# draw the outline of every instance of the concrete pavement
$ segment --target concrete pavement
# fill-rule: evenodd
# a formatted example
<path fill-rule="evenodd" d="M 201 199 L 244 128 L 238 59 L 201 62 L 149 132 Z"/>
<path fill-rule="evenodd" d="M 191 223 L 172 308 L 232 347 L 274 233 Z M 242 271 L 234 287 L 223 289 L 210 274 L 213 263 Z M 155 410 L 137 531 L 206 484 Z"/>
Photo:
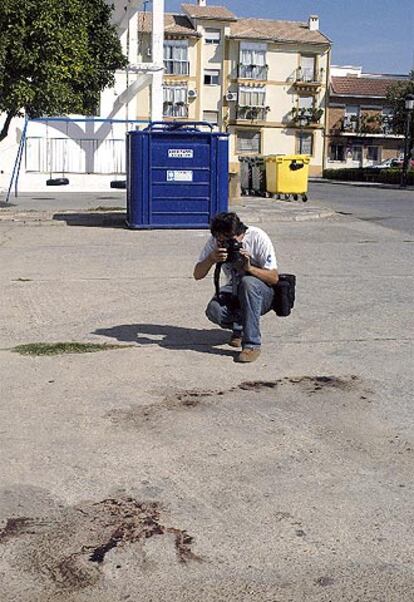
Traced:
<path fill-rule="evenodd" d="M 0 221 L 6 222 L 10 221 L 24 223 L 30 222 L 55 223 L 74 225 L 117 225 L 122 226 L 124 221 L 122 213 L 126 208 L 125 192 L 112 191 L 107 194 L 84 193 L 22 193 L 16 198 L 12 198 L 10 203 L 3 203 L 0 208 Z M 334 210 L 316 205 L 310 202 L 276 200 L 262 197 L 240 197 L 231 204 L 230 209 L 236 211 L 243 219 L 263 224 L 273 220 L 282 221 L 303 221 L 328 217 L 334 215 Z"/>
<path fill-rule="evenodd" d="M 206 231 L 134 231 L 109 227 L 55 227 L 61 220 L 0 222 L 1 296 L 1 405 L 2 456 L 0 502 L 0 572 L 2 600 L 78 602 L 168 601 L 353 602 L 411 602 L 414 597 L 412 489 L 413 434 L 411 313 L 413 246 L 404 234 L 347 217 L 287 221 L 263 205 L 239 208 L 244 219 L 265 227 L 275 244 L 281 270 L 298 274 L 297 308 L 284 320 L 270 314 L 263 318 L 263 354 L 255 365 L 234 364 L 234 351 L 226 345 L 227 334 L 208 323 L 202 312 L 213 290 L 211 278 L 195 283 L 190 274 L 206 235 Z M 14 345 L 42 341 L 114 342 L 129 347 L 96 353 L 45 357 L 20 356 L 10 350 Z"/>

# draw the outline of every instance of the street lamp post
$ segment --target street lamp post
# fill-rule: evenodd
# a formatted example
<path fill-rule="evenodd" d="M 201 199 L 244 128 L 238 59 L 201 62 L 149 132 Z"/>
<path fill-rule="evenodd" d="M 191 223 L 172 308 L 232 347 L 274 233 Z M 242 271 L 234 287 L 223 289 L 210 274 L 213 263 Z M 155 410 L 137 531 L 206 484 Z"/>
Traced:
<path fill-rule="evenodd" d="M 400 188 L 406 188 L 407 184 L 407 176 L 408 168 L 410 157 L 409 157 L 411 145 L 411 128 L 412 112 L 414 108 L 414 95 L 408 94 L 405 100 L 406 118 L 406 125 L 404 147 L 404 157 L 401 175 L 400 184 Z"/>

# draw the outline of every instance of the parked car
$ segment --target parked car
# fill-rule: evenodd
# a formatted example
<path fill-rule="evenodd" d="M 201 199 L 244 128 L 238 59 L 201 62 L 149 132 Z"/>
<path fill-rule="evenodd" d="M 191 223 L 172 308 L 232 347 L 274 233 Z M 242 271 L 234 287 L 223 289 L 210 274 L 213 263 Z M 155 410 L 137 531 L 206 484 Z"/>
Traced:
<path fill-rule="evenodd" d="M 403 159 L 401 158 L 389 158 L 376 165 L 371 166 L 372 169 L 387 169 L 394 168 L 401 169 L 403 166 Z M 409 168 L 414 169 L 414 160 L 410 160 L 409 164 Z"/>

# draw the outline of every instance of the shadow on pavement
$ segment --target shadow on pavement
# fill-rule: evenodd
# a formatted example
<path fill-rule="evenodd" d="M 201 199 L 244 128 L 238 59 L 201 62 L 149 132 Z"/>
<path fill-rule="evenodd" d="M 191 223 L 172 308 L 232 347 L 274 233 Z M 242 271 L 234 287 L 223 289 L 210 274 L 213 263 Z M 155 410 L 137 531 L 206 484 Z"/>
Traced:
<path fill-rule="evenodd" d="M 211 353 L 219 355 L 233 356 L 235 351 L 215 349 L 216 346 L 220 346 L 226 343 L 229 339 L 229 333 L 221 329 L 195 329 L 176 326 L 155 324 L 125 324 L 108 328 L 96 329 L 93 334 L 101 335 L 117 339 L 118 341 L 138 343 L 138 345 L 157 344 L 161 347 L 176 349 L 185 349 L 197 351 L 203 353 Z"/>
<path fill-rule="evenodd" d="M 118 212 L 92 212 L 72 213 L 55 213 L 52 218 L 57 221 L 65 221 L 68 226 L 98 227 L 115 228 L 126 228 L 125 218 L 126 220 L 126 213 L 117 211 Z"/>

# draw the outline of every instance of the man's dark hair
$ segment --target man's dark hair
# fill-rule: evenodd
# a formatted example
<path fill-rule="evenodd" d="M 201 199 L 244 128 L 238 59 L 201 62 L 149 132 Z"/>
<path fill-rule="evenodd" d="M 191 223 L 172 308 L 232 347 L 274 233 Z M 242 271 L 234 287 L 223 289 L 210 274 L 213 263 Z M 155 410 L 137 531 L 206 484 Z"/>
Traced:
<path fill-rule="evenodd" d="M 232 237 L 237 236 L 243 233 L 247 230 L 247 226 L 245 226 L 236 213 L 232 212 L 223 212 L 214 216 L 211 222 L 210 227 L 211 234 L 215 237 L 218 235 L 223 235 L 227 237 Z"/>

